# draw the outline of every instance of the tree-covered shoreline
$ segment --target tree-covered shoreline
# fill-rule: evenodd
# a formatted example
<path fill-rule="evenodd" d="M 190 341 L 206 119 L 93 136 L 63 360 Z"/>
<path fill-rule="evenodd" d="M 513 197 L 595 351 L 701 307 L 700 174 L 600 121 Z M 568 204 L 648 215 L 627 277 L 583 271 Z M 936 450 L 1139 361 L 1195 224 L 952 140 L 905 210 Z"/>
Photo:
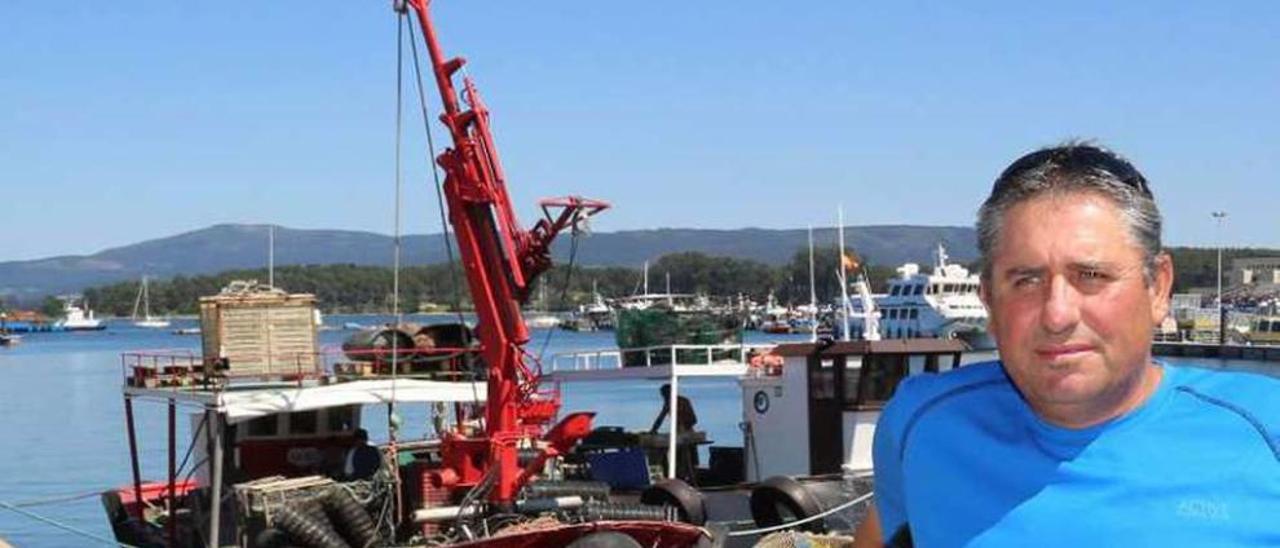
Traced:
<path fill-rule="evenodd" d="M 787 264 L 774 266 L 755 260 L 715 256 L 694 252 L 664 255 L 649 265 L 651 292 L 665 292 L 669 275 L 671 291 L 731 297 L 740 295 L 762 303 L 771 292 L 780 304 L 809 302 L 809 261 L 807 249 L 799 249 Z M 336 264 L 277 267 L 275 274 L 276 285 L 290 292 L 315 294 L 324 313 L 385 313 L 392 309 L 393 271 L 385 267 Z M 556 266 L 536 280 L 545 286 L 546 303 L 539 300 L 540 290 L 531 291 L 530 308 L 566 310 L 591 301 L 593 283 L 604 297 L 628 296 L 642 292 L 643 268 Z M 401 311 L 450 310 L 456 301 L 464 310 L 471 307 L 461 266 L 441 264 L 403 268 L 399 277 Z M 265 282 L 269 276 L 266 269 L 230 270 L 216 274 L 151 280 L 149 290 L 152 315 L 186 315 L 198 313 L 198 298 L 215 294 L 231 280 L 254 279 Z M 1170 247 L 1175 263 L 1175 292 L 1216 284 L 1217 249 Z M 128 316 L 132 312 L 140 281 L 135 280 L 88 288 L 82 293 L 99 315 Z M 838 297 L 839 285 L 834 276 L 840 260 L 834 245 L 815 250 L 815 292 L 820 302 L 830 302 Z M 864 266 L 875 291 L 881 291 L 899 265 L 878 265 L 871 257 L 863 257 Z M 1278 256 L 1280 251 L 1264 249 L 1224 249 L 1224 269 L 1232 258 Z M 927 272 L 931 264 L 920 265 Z"/>

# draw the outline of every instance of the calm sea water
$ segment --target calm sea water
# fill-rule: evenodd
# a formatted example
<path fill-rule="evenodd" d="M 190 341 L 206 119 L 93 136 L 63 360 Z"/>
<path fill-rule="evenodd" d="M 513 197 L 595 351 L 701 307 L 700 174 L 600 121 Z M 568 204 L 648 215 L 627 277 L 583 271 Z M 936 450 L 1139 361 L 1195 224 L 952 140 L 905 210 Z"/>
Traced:
<path fill-rule="evenodd" d="M 31 334 L 17 347 L 0 349 L 0 502 L 19 504 L 80 495 L 84 498 L 24 508 L 106 539 L 111 536 L 97 493 L 131 482 L 121 386 L 121 353 L 141 349 L 198 349 L 199 337 L 174 335 L 167 330 L 143 330 L 122 321 L 101 332 Z M 597 425 L 616 425 L 631 429 L 647 429 L 661 404 L 655 383 L 639 381 L 576 384 L 565 389 L 565 410 L 595 410 Z M 719 445 L 741 445 L 741 405 L 734 381 L 692 378 L 681 382 L 681 392 L 693 400 L 701 425 Z M 0 507 L 0 538 L 18 546 L 91 546 L 94 541 Z M 165 439 L 166 415 L 163 403 L 136 402 L 143 478 L 163 479 L 167 465 Z M 545 355 L 572 350 L 613 348 L 612 332 L 577 333 L 553 330 Z M 425 410 L 402 408 L 405 436 L 424 431 Z M 365 411 L 365 424 L 377 441 L 387 437 L 381 409 Z M 1268 365 L 1258 362 L 1211 360 L 1200 365 L 1270 372 Z M 330 326 L 353 322 L 372 325 L 385 318 L 334 316 L 325 319 Z M 337 345 L 352 332 L 321 331 L 322 345 Z M 178 419 L 179 452 L 185 451 L 189 429 L 186 417 Z M 536 330 L 528 350 L 536 354 L 542 346 L 548 331 Z M 170 329 L 195 326 L 194 320 L 176 321 Z M 805 336 L 788 337 L 768 336 L 767 340 L 805 340 Z M 765 337 L 749 333 L 748 342 L 764 342 Z M 991 356 L 978 354 L 968 360 L 986 359 Z M 1174 363 L 1194 363 L 1186 360 L 1170 359 Z"/>

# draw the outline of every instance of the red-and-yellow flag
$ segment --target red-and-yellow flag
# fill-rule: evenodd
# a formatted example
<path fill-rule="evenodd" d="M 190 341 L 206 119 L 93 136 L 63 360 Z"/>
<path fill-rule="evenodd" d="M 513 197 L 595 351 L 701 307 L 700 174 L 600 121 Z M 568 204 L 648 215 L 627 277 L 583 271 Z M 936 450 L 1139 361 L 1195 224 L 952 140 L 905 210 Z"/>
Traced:
<path fill-rule="evenodd" d="M 860 265 L 860 260 L 854 252 L 850 251 L 846 251 L 842 253 L 842 267 L 846 270 L 856 270 Z"/>

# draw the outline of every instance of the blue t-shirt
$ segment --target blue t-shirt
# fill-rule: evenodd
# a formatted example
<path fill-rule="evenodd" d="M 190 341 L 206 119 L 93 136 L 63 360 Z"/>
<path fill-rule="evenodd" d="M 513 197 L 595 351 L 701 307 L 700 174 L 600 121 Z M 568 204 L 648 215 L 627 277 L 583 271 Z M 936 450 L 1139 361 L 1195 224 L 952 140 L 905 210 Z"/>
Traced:
<path fill-rule="evenodd" d="M 1280 546 L 1280 380 L 1260 375 L 1166 366 L 1160 385 L 1146 403 L 1121 417 L 1084 429 L 1067 429 L 1046 423 L 1033 413 L 997 362 L 985 362 L 941 374 L 911 376 L 900 385 L 878 422 L 874 445 L 876 503 L 886 540 L 907 523 L 916 546 Z"/>

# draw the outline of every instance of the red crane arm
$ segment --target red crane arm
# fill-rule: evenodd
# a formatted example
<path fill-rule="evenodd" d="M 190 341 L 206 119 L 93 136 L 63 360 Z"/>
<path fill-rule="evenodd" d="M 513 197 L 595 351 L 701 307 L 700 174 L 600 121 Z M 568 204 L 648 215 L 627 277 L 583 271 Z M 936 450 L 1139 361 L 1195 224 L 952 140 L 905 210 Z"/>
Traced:
<path fill-rule="evenodd" d="M 429 0 L 406 0 L 404 4 L 415 12 L 429 50 L 432 68 L 444 108 L 440 118 L 449 131 L 453 145 L 436 158 L 445 171 L 444 193 L 477 316 L 483 356 L 488 370 L 485 436 L 445 438 L 443 448 L 445 466 L 455 469 L 463 485 L 474 485 L 486 474 L 498 474 L 491 500 L 510 503 L 529 476 L 518 463 L 517 447 L 528 446 L 559 407 L 558 397 L 538 397 L 533 390 L 536 381 L 524 363 L 523 345 L 530 339 L 519 305 L 527 300 L 532 281 L 551 266 L 549 248 L 556 235 L 577 220 L 609 207 L 602 202 L 573 197 L 543 201 L 544 217 L 530 231 L 522 230 L 511 205 L 497 149 L 490 131 L 489 113 L 470 78 L 464 76 L 460 98 L 452 76 L 466 64 L 462 57 L 445 58 L 428 11 Z M 545 459 L 554 449 L 543 449 L 537 460 Z"/>

